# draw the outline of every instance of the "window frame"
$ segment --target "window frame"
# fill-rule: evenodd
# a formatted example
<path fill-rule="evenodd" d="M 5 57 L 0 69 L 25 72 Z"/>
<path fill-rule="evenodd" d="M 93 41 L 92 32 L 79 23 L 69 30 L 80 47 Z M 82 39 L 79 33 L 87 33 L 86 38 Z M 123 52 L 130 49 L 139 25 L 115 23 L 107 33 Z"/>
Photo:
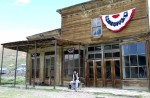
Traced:
<path fill-rule="evenodd" d="M 94 38 L 100 38 L 102 35 L 103 34 L 102 29 L 102 22 L 100 18 L 99 17 L 95 17 L 91 19 L 91 36 Z M 100 28 L 101 32 L 101 34 L 99 35 L 96 34 L 96 37 L 93 33 L 93 29 L 95 28 L 97 28 L 95 29 Z M 95 19 L 99 19 L 100 21 L 100 26 L 93 26 L 93 20 Z"/>
<path fill-rule="evenodd" d="M 122 44 L 121 49 L 122 47 L 122 63 L 123 75 L 123 79 L 147 79 L 148 78 L 148 74 L 147 71 L 148 73 L 147 68 L 147 61 L 146 57 L 147 59 L 146 50 L 146 42 L 144 41 L 141 42 L 129 43 Z M 145 47 L 145 53 L 138 53 L 138 46 L 137 48 L 138 44 L 139 43 L 144 43 Z M 131 46 L 128 46 L 132 44 L 136 44 L 136 49 L 137 53 L 136 54 L 132 54 L 132 52 L 130 55 L 130 49 L 129 51 L 130 47 Z M 131 69 L 133 68 L 137 68 L 138 70 L 138 78 L 133 78 L 131 74 L 132 74 Z M 145 65 L 140 65 L 139 62 L 138 56 L 142 56 L 140 55 L 144 56 L 145 54 Z M 131 61 L 130 57 L 132 56 L 136 56 L 137 61 L 137 65 L 133 66 L 131 66 Z M 140 77 L 140 70 L 139 72 L 140 68 L 146 68 L 146 72 L 143 72 L 147 74 L 146 75 L 144 78 Z M 126 67 L 125 62 L 124 58 L 127 57 L 129 58 L 128 64 L 129 62 L 129 66 L 127 66 Z M 124 53 L 123 45 L 126 45 L 127 48 L 124 48 L 128 50 L 127 52 L 126 50 L 127 54 Z M 126 68 L 130 69 L 129 70 L 129 77 L 125 77 L 127 76 L 126 73 Z"/>

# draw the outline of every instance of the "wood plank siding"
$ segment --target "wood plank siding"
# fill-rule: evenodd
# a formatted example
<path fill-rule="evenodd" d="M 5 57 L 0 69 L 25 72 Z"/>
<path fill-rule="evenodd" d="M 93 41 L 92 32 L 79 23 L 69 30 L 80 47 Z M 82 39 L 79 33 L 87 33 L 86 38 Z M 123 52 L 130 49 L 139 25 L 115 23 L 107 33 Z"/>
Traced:
<path fill-rule="evenodd" d="M 148 25 L 148 18 L 147 11 L 146 0 L 115 0 L 113 1 L 117 3 L 113 3 L 109 2 L 112 0 L 103 0 L 99 1 L 100 0 L 93 2 L 85 4 L 78 5 L 67 9 L 62 10 L 62 26 L 61 31 L 62 29 L 61 36 L 64 40 L 65 39 L 76 41 L 80 41 L 84 43 L 90 43 L 88 44 L 94 43 L 98 43 L 103 42 L 109 39 L 119 37 L 127 36 L 133 34 L 131 35 L 142 33 L 144 33 L 148 31 L 148 27 L 145 25 Z M 95 42 L 92 37 L 91 32 L 91 19 L 94 18 L 99 17 L 99 15 L 112 14 L 118 13 L 123 11 L 128 10 L 135 7 L 136 7 L 136 11 L 134 16 L 131 20 L 128 26 L 120 32 L 118 33 L 113 33 L 107 29 L 104 25 L 102 25 L 102 29 L 103 35 Z M 85 6 L 85 10 L 82 11 L 80 8 L 81 6 Z M 85 36 L 80 36 L 83 35 Z M 119 1 L 121 2 L 118 2 Z"/>

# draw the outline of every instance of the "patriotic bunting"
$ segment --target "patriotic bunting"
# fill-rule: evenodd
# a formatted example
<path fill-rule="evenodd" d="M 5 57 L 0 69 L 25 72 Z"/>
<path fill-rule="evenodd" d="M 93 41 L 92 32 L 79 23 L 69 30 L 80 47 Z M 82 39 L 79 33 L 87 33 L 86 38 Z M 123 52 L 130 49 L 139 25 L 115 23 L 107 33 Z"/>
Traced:
<path fill-rule="evenodd" d="M 75 48 L 70 48 L 66 50 L 69 52 L 67 53 L 74 53 Z"/>
<path fill-rule="evenodd" d="M 106 27 L 110 30 L 116 33 L 122 30 L 123 28 L 124 30 L 124 27 L 128 25 L 129 22 L 133 16 L 135 12 L 136 8 L 134 8 L 120 13 L 109 15 L 100 15 L 100 18 Z"/>

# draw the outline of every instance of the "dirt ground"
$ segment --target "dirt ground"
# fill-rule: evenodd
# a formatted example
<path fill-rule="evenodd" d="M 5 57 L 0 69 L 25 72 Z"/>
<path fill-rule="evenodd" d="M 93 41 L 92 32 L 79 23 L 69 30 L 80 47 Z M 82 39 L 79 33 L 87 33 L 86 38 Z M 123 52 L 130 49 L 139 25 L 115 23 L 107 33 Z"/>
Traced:
<path fill-rule="evenodd" d="M 36 97 L 41 98 L 150 98 L 150 93 L 148 91 L 144 91 L 126 90 L 119 89 L 107 88 L 85 88 L 79 89 L 76 93 L 74 90 L 70 90 L 66 87 L 56 87 L 55 91 L 53 88 L 54 87 L 44 86 L 37 86 L 34 88 L 31 86 L 27 88 L 29 89 L 25 89 L 25 86 L 21 85 L 15 87 L 9 86 L 0 86 L 0 98 L 38 98 Z"/>

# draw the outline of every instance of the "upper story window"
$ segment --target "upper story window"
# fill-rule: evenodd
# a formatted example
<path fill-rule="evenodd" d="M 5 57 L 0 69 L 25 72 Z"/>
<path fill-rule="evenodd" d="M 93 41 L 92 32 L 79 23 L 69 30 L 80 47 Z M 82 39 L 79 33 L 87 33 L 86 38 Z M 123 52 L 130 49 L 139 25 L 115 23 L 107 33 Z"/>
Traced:
<path fill-rule="evenodd" d="M 100 37 L 102 34 L 102 26 L 100 18 L 95 18 L 91 20 L 92 28 L 92 36 L 95 37 Z"/>

